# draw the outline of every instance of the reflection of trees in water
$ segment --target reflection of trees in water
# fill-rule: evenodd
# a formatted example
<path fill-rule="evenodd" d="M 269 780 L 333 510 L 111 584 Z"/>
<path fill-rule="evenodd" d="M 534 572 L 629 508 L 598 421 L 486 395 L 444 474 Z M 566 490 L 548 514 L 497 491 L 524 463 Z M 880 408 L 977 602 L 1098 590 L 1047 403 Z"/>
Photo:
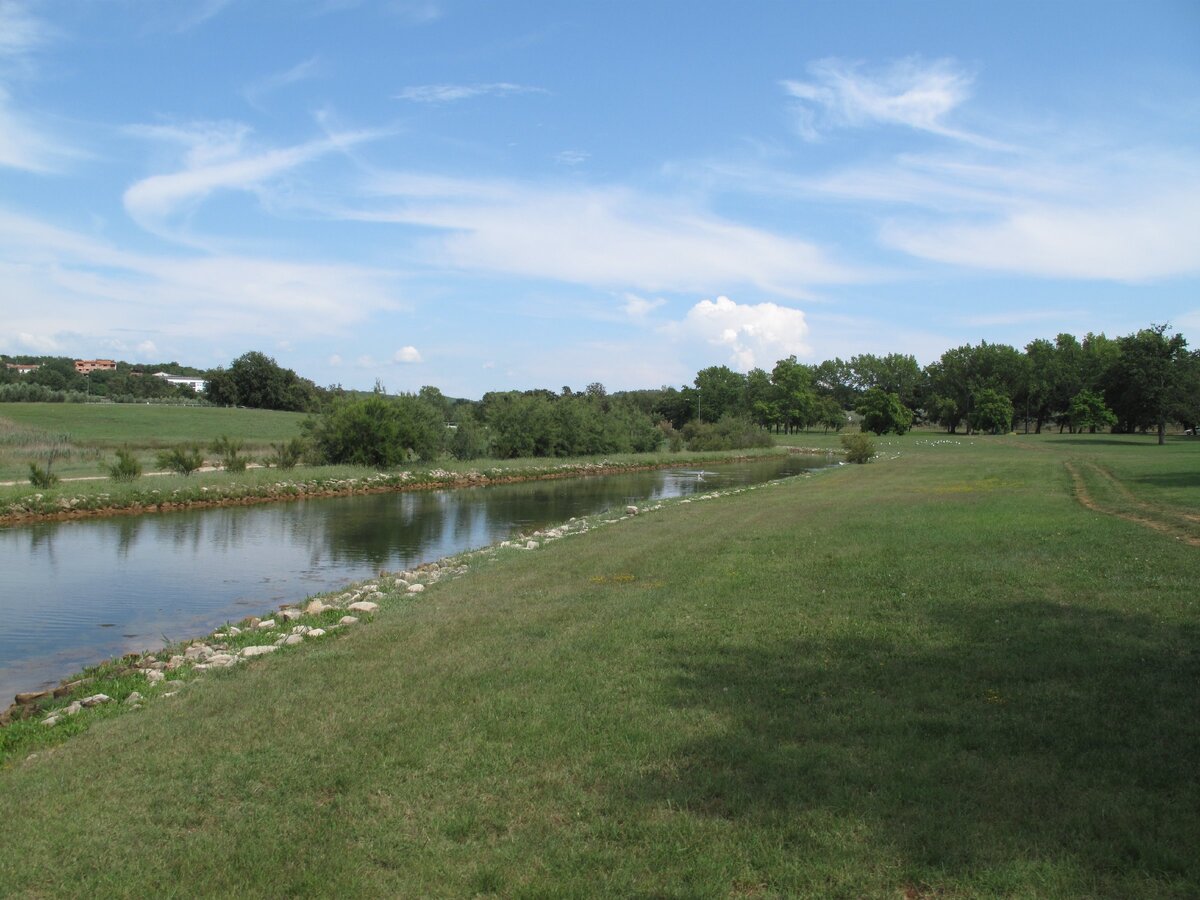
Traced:
<path fill-rule="evenodd" d="M 114 522 L 116 535 L 118 555 L 122 558 L 127 558 L 131 550 L 136 544 L 144 524 L 144 516 L 121 516 Z"/>

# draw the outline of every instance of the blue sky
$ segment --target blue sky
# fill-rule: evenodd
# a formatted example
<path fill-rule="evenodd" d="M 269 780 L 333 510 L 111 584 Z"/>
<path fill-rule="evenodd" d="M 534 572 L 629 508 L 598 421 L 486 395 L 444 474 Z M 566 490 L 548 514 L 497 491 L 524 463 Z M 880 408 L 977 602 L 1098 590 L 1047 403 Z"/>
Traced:
<path fill-rule="evenodd" d="M 808 362 L 863 353 L 909 352 L 926 364 L 951 347 L 983 340 L 1017 345 L 1062 332 L 1119 335 L 1162 321 L 1200 342 L 1200 3 L 1180 2 L 548 2 L 356 0 L 0 0 L 0 352 L 164 360 L 210 368 L 256 348 L 322 384 L 412 390 L 429 383 L 452 395 L 602 382 L 611 390 L 687 383 L 704 366 L 767 367 L 791 353 Z"/>

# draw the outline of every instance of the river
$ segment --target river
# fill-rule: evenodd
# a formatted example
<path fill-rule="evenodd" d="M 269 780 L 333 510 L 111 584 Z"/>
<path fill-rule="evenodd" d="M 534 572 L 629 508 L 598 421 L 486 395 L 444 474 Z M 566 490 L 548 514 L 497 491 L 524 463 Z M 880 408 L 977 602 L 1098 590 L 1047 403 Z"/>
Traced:
<path fill-rule="evenodd" d="M 45 688 L 85 666 L 129 652 L 156 649 L 171 642 L 207 634 L 221 624 L 268 611 L 376 574 L 409 568 L 581 516 L 712 490 L 760 483 L 828 465 L 825 456 L 791 456 L 785 459 L 741 462 L 709 467 L 652 471 L 473 488 L 312 499 L 294 502 L 38 524 L 0 529 L 0 700 L 19 691 Z"/>

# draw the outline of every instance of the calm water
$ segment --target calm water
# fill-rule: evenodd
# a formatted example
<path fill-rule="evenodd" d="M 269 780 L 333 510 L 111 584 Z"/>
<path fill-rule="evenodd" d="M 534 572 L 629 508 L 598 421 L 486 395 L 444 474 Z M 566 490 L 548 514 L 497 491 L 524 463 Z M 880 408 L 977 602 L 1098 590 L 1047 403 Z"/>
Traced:
<path fill-rule="evenodd" d="M 382 569 L 399 570 L 506 539 L 517 533 L 632 504 L 772 480 L 826 464 L 822 457 L 791 457 L 787 459 L 709 467 L 699 479 L 694 468 L 466 489 L 317 499 L 289 503 L 42 524 L 0 530 L 0 707 L 17 691 L 46 687 L 84 666 L 128 652 L 155 649 L 165 643 L 207 633 L 220 625 L 368 577 Z"/>

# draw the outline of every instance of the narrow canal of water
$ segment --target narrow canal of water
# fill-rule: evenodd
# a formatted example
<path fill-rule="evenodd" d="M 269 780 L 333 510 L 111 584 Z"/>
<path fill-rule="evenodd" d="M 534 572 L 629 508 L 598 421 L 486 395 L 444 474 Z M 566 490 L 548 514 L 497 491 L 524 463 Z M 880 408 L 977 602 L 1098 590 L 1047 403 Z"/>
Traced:
<path fill-rule="evenodd" d="M 378 494 L 263 505 L 37 524 L 0 530 L 0 707 L 16 691 L 41 689 L 94 662 L 207 633 L 226 621 L 235 621 L 388 570 L 399 570 L 501 541 L 515 534 L 630 505 L 768 481 L 829 464 L 824 457 L 795 457 L 729 464 L 700 469 L 665 470 L 453 490 Z"/>

